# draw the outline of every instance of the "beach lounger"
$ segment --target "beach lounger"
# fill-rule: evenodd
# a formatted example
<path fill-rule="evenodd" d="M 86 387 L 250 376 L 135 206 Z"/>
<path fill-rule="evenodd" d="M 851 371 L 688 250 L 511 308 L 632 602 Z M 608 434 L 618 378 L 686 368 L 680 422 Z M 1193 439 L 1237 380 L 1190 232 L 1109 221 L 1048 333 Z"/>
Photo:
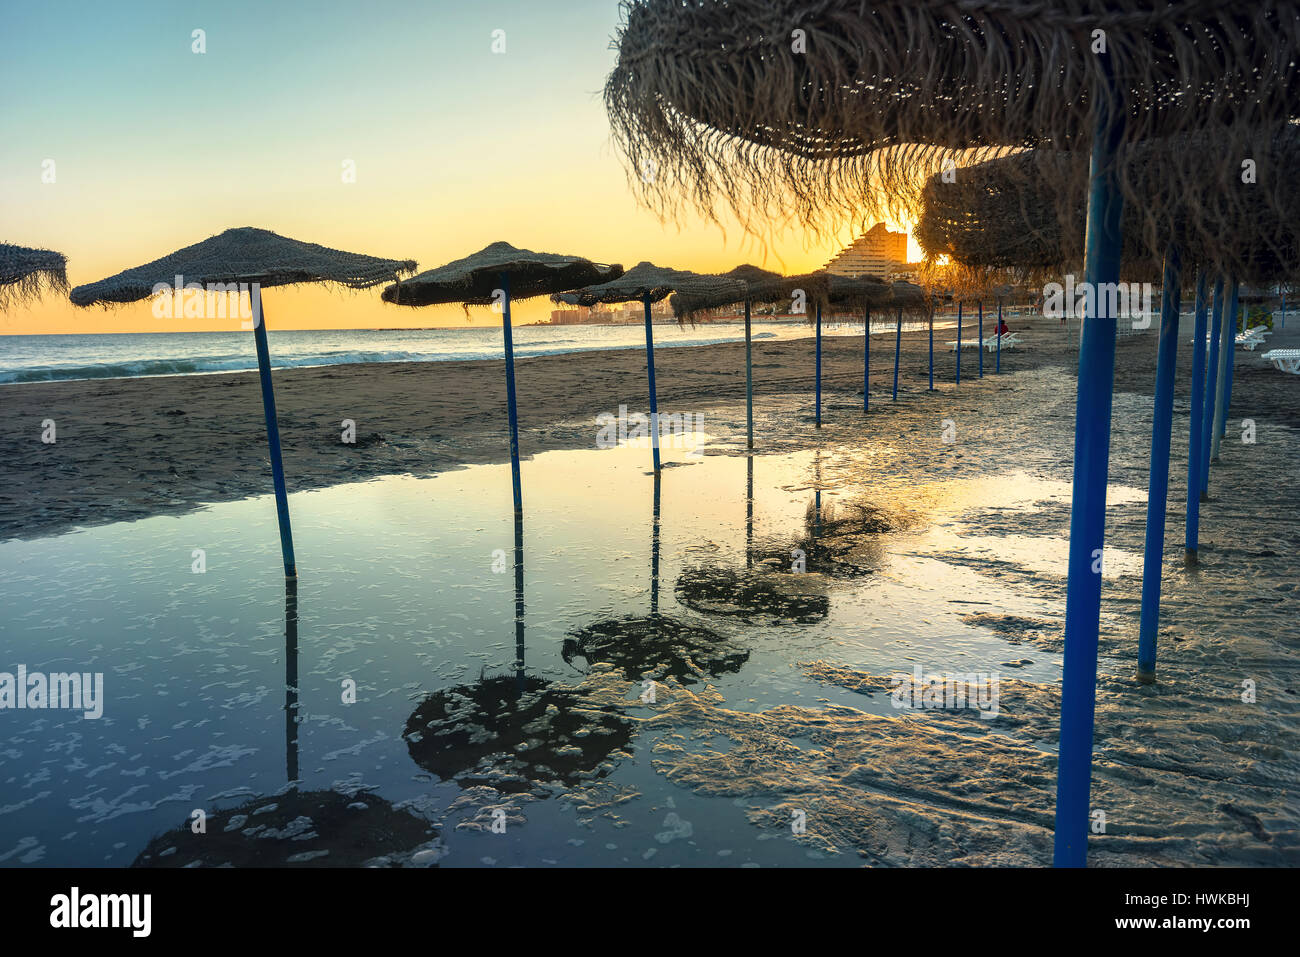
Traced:
<path fill-rule="evenodd" d="M 1280 349 L 1267 351 L 1261 357 L 1271 362 L 1278 370 L 1291 374 L 1300 375 L 1300 349 Z"/>
<path fill-rule="evenodd" d="M 1018 334 L 1009 332 L 1005 334 L 1001 337 L 1001 349 L 1005 351 L 1013 348 L 1020 344 L 1021 341 Z M 998 337 L 995 336 L 985 340 L 986 349 L 991 353 L 998 352 Z"/>
<path fill-rule="evenodd" d="M 979 340 L 964 340 L 960 343 L 962 348 L 979 348 Z M 948 341 L 947 344 L 950 348 L 950 351 L 956 352 L 959 344 L 955 341 Z"/>

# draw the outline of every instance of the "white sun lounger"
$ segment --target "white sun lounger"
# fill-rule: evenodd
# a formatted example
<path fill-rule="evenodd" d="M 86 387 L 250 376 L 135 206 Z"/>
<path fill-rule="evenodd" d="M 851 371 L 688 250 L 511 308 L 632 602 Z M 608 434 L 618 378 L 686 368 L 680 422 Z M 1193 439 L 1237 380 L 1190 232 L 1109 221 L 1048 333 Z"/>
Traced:
<path fill-rule="evenodd" d="M 1271 362 L 1278 370 L 1292 374 L 1300 375 L 1300 349 L 1275 349 L 1262 354 L 1262 358 Z"/>

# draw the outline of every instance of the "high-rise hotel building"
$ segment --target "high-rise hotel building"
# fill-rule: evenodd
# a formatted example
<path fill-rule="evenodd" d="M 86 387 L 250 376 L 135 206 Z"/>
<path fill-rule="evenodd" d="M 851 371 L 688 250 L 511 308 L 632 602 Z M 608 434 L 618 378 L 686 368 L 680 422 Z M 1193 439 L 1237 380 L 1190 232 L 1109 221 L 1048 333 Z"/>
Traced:
<path fill-rule="evenodd" d="M 867 276 L 881 278 L 907 263 L 908 237 L 907 232 L 890 232 L 883 223 L 878 223 L 828 262 L 825 269 L 833 274 L 854 278 Z"/>

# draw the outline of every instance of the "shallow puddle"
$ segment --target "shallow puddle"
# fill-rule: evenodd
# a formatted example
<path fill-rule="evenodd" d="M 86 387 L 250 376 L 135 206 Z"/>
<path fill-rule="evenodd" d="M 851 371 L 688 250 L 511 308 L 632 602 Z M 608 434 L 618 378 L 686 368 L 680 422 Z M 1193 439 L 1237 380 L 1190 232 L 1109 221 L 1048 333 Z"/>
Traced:
<path fill-rule="evenodd" d="M 668 449 L 657 493 L 645 448 L 548 452 L 523 464 L 524 511 L 518 551 L 507 466 L 479 466 L 426 478 L 400 476 L 290 496 L 300 580 L 293 600 L 286 600 L 271 496 L 0 546 L 0 589 L 6 606 L 4 671 L 104 673 L 103 717 L 93 720 L 71 710 L 5 710 L 0 862 L 36 865 L 129 865 L 145 852 L 150 864 L 199 860 L 186 824 L 202 808 L 212 829 L 244 838 L 237 863 L 355 863 L 376 857 L 448 864 L 859 864 L 855 855 L 814 852 L 781 831 L 751 824 L 742 799 L 707 797 L 666 779 L 652 764 L 650 749 L 672 731 L 647 722 L 653 689 L 714 687 L 733 711 L 758 712 L 784 704 L 892 713 L 889 700 L 813 681 L 799 664 L 815 660 L 874 673 L 1014 671 L 1021 680 L 1049 683 L 1059 679 L 1060 656 L 1026 648 L 964 618 L 984 610 L 1030 619 L 1058 613 L 1042 600 L 948 555 L 963 554 L 1064 577 L 1065 539 L 967 535 L 960 520 L 969 509 L 1035 509 L 1069 489 L 1024 475 L 891 490 L 882 502 L 840 476 L 833 486 L 821 476 L 837 449 L 749 457 L 697 436 Z M 851 550 L 824 549 L 824 534 L 849 527 Z M 1130 574 L 1132 556 L 1116 555 L 1109 573 Z M 522 557 L 522 615 L 517 617 L 516 557 Z"/>

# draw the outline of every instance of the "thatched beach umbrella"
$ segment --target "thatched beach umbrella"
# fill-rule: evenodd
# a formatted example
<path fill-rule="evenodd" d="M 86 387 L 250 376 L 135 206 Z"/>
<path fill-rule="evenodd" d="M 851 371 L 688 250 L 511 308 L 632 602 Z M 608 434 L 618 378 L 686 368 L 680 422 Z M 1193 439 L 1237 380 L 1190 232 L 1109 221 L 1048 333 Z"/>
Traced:
<path fill-rule="evenodd" d="M 869 411 L 870 361 L 870 326 L 872 310 L 896 312 L 896 340 L 893 397 L 896 401 L 901 344 L 901 329 L 904 314 L 916 314 L 929 311 L 922 288 L 909 282 L 889 282 L 869 276 L 855 278 L 829 274 L 828 298 L 831 305 L 859 307 L 864 311 L 864 344 L 863 363 L 864 367 L 863 412 Z M 933 389 L 933 331 L 931 318 L 931 383 Z"/>
<path fill-rule="evenodd" d="M 189 293 L 203 294 L 205 302 L 230 293 L 249 293 L 278 517 L 286 579 L 296 577 L 296 573 L 261 291 L 266 288 L 302 283 L 331 283 L 354 289 L 368 288 L 415 270 L 414 260 L 383 259 L 294 240 L 263 229 L 244 227 L 231 229 L 156 260 L 99 281 L 74 288 L 69 297 L 78 306 L 126 304 L 168 292 L 176 298 Z M 224 302 L 219 303 L 224 317 Z"/>
<path fill-rule="evenodd" d="M 794 214 L 811 226 L 913 206 L 922 178 L 959 150 L 990 154 L 1021 147 L 1091 147 L 1084 279 L 1095 289 L 1118 281 L 1121 213 L 1127 203 L 1146 210 L 1141 232 L 1150 252 L 1159 257 L 1175 232 L 1176 210 L 1148 204 L 1130 164 L 1134 145 L 1195 130 L 1215 130 L 1219 147 L 1199 164 L 1169 170 L 1188 196 L 1233 181 L 1261 141 L 1261 130 L 1300 114 L 1300 0 L 1246 0 L 1232 5 L 1080 0 L 1071 4 L 889 0 L 866 7 L 778 0 L 681 3 L 677 0 L 632 0 L 618 42 L 620 58 L 604 93 L 616 140 L 634 168 L 657 171 L 641 181 L 650 202 L 666 208 L 687 195 L 709 215 L 722 198 L 749 224 L 761 213 Z M 1081 343 L 1057 808 L 1056 863 L 1081 867 L 1086 858 L 1101 580 L 1092 565 L 1103 544 L 1115 330 L 1112 310 L 1103 304 L 1084 326 Z M 1236 237 L 1204 215 L 1197 226 L 1219 262 L 1230 262 Z M 1055 218 L 1072 223 L 1067 199 Z"/>
<path fill-rule="evenodd" d="M 675 290 L 683 291 L 695 289 L 702 292 L 719 288 L 727 288 L 733 284 L 706 275 L 656 266 L 645 260 L 620 276 L 570 292 L 552 295 L 554 302 L 584 306 L 639 301 L 643 302 L 650 407 L 652 460 L 655 474 L 660 471 L 659 434 L 651 307 L 653 303 L 662 300 Z"/>
<path fill-rule="evenodd" d="M 514 505 L 516 511 L 523 509 L 518 450 L 518 427 L 510 305 L 512 301 L 560 292 L 622 275 L 622 267 L 618 265 L 600 265 L 581 257 L 535 252 L 514 247 L 504 242 L 495 242 L 474 254 L 422 273 L 385 289 L 382 294 L 383 301 L 400 305 L 417 306 L 456 303 L 464 305 L 492 305 L 500 308 L 502 315 Z"/>
<path fill-rule="evenodd" d="M 48 250 L 32 248 L 4 243 L 0 243 L 0 312 L 7 311 L 10 306 L 22 305 L 36 300 L 41 294 L 44 286 L 61 292 L 67 290 L 66 259 L 62 254 Z"/>
<path fill-rule="evenodd" d="M 678 292 L 670 302 L 680 320 L 689 320 L 697 313 L 743 302 L 745 340 L 747 423 L 747 448 L 753 449 L 753 410 L 751 309 L 754 304 L 770 304 L 790 302 L 806 310 L 810 300 L 816 307 L 817 359 L 817 393 L 820 398 L 820 325 L 821 305 L 826 299 L 829 286 L 826 273 L 813 273 L 788 277 L 748 264 L 743 264 L 725 273 L 710 277 L 718 282 L 714 287 Z M 820 404 L 818 400 L 817 420 L 820 425 Z"/>

